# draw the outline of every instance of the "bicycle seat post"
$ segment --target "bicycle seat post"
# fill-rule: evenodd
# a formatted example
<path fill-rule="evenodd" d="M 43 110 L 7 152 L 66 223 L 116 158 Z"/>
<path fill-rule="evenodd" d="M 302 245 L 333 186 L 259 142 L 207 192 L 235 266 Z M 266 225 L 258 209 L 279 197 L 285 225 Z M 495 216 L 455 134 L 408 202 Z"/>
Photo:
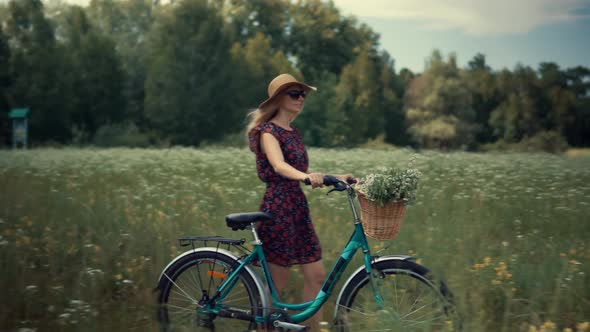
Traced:
<path fill-rule="evenodd" d="M 255 228 L 255 223 L 251 223 L 250 226 L 249 226 L 252 232 L 254 240 L 252 243 L 254 245 L 261 245 L 262 243 L 259 238 Z"/>

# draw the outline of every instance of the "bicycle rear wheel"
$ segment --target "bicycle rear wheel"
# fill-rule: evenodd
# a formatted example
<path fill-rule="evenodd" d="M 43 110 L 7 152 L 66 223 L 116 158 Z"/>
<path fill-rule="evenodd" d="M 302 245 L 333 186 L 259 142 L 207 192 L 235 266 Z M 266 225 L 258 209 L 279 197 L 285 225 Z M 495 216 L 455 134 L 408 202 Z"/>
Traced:
<path fill-rule="evenodd" d="M 239 264 L 235 259 L 219 252 L 211 251 L 200 251 L 184 256 L 165 270 L 160 280 L 158 300 L 158 318 L 166 331 L 237 331 L 252 330 L 257 328 L 257 324 L 249 321 L 227 318 L 213 314 L 209 308 L 213 305 L 218 308 L 230 309 L 234 312 L 246 315 L 261 316 L 262 312 L 260 293 L 253 278 L 244 270 L 240 271 L 233 287 L 226 297 L 214 304 L 210 300 L 222 284 L 231 274 Z"/>
<path fill-rule="evenodd" d="M 451 294 L 443 282 L 437 282 L 430 277 L 428 269 L 410 261 L 394 259 L 377 261 L 373 266 L 373 282 L 378 293 L 381 297 L 382 305 L 378 305 L 367 274 L 362 271 L 354 276 L 343 291 L 337 304 L 334 323 L 337 331 L 461 331 L 461 325 L 453 306 Z"/>

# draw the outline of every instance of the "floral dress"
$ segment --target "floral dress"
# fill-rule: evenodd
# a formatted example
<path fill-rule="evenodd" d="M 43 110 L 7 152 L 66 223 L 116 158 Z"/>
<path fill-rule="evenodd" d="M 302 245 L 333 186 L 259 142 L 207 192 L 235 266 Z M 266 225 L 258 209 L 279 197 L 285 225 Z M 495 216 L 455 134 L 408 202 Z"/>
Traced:
<path fill-rule="evenodd" d="M 266 185 L 266 190 L 260 208 L 262 212 L 270 213 L 273 217 L 272 221 L 258 223 L 257 229 L 267 261 L 278 265 L 288 267 L 295 264 L 304 264 L 319 261 L 321 257 L 321 247 L 310 218 L 309 210 L 306 198 L 300 186 L 299 181 L 286 178 L 276 173 L 266 156 L 260 149 L 260 137 L 262 133 L 270 133 L 278 140 L 285 162 L 302 172 L 306 172 L 308 167 L 308 156 L 302 140 L 302 136 L 297 129 L 287 130 L 270 122 L 259 124 L 249 132 L 249 142 L 250 148 L 256 155 L 256 163 L 258 176 Z"/>

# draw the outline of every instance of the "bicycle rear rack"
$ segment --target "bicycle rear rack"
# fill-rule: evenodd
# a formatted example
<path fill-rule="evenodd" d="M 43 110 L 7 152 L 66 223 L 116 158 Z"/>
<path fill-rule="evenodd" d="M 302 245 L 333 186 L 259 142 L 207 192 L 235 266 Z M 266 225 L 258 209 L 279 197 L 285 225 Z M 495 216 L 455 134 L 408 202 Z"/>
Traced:
<path fill-rule="evenodd" d="M 218 249 L 222 246 L 228 246 L 225 248 L 229 251 L 232 246 L 238 250 L 244 255 L 251 253 L 249 249 L 242 245 L 247 241 L 244 239 L 236 239 L 226 238 L 219 236 L 208 236 L 198 237 L 191 236 L 187 237 L 178 238 L 180 247 L 192 246 L 191 247 L 193 250 L 198 247 L 202 247 L 199 245 L 194 243 L 203 242 L 205 248 L 209 242 L 216 242 L 215 248 Z"/>

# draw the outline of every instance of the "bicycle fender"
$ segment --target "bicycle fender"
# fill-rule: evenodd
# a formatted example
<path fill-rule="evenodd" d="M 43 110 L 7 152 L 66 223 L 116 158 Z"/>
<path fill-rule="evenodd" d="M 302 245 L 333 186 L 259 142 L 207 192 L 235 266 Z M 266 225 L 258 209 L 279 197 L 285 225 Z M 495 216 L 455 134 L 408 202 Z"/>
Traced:
<path fill-rule="evenodd" d="M 182 259 L 186 256 L 196 252 L 207 251 L 215 252 L 219 254 L 224 255 L 234 260 L 239 261 L 239 257 L 232 252 L 221 248 L 209 247 L 200 247 L 193 250 L 187 251 L 181 254 L 172 260 L 162 271 L 158 279 L 158 289 L 164 275 L 165 271 L 178 261 Z M 255 283 L 260 295 L 263 308 L 263 315 L 266 317 L 268 314 L 268 308 L 270 308 L 264 285 L 259 275 L 255 272 L 251 266 L 247 265 L 242 268 L 251 276 Z"/>
<path fill-rule="evenodd" d="M 338 302 L 339 304 L 344 291 L 352 280 L 359 274 L 368 274 L 365 270 L 365 266 L 363 265 L 354 271 L 351 275 L 343 285 L 338 296 L 336 300 L 336 305 L 334 311 L 334 317 L 336 317 L 338 306 Z M 373 265 L 379 262 L 392 260 L 411 261 L 415 259 L 414 257 L 405 255 L 388 255 L 386 256 L 377 257 L 372 260 L 372 265 Z"/>

